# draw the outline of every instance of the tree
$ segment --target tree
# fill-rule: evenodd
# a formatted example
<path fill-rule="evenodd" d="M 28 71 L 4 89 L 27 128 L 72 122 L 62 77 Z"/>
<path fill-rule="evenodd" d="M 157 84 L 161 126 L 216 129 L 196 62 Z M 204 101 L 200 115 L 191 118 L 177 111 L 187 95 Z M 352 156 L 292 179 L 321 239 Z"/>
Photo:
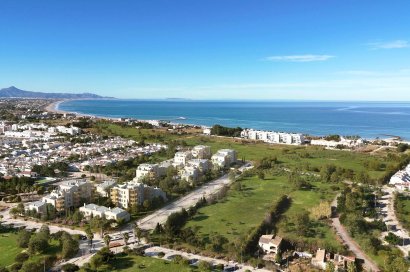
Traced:
<path fill-rule="evenodd" d="M 124 232 L 123 235 L 123 239 L 126 246 L 127 244 L 129 239 L 129 235 L 128 232 Z"/>
<path fill-rule="evenodd" d="M 297 234 L 302 235 L 300 236 L 305 236 L 308 234 L 310 226 L 309 214 L 305 211 L 304 210 L 299 212 L 295 215 L 294 222 Z"/>
<path fill-rule="evenodd" d="M 45 236 L 40 233 L 38 233 L 32 236 L 31 237 L 28 246 L 28 250 L 31 254 L 40 253 L 44 253 L 48 247 L 49 246 L 48 241 L 45 237 Z"/>
<path fill-rule="evenodd" d="M 88 239 L 90 244 L 90 248 L 92 247 L 94 235 L 91 229 L 90 225 L 87 225 L 85 232 L 86 232 L 87 239 Z"/>
<path fill-rule="evenodd" d="M 136 224 L 134 227 L 134 238 L 135 236 L 138 240 L 138 244 L 139 243 L 142 236 L 142 231 Z"/>
<path fill-rule="evenodd" d="M 61 254 L 63 258 L 70 258 L 74 256 L 75 256 L 79 249 L 79 244 L 77 240 L 73 239 L 71 235 L 69 233 L 65 232 L 64 232 L 61 237 L 60 239 L 61 247 Z"/>
<path fill-rule="evenodd" d="M 357 266 L 356 263 L 352 262 L 350 262 L 347 266 L 347 272 L 358 272 Z"/>
<path fill-rule="evenodd" d="M 18 254 L 17 254 L 15 258 L 15 261 L 19 263 L 23 263 L 25 261 L 29 258 L 29 255 L 27 253 L 23 252 L 22 252 Z"/>
<path fill-rule="evenodd" d="M 106 244 L 106 245 L 108 248 L 111 240 L 111 239 L 110 235 L 106 234 L 103 239 L 105 244 Z"/>
<path fill-rule="evenodd" d="M 63 272 L 74 272 L 79 271 L 80 268 L 76 265 L 71 263 L 67 263 L 65 264 L 64 264 L 61 268 Z"/>
<path fill-rule="evenodd" d="M 20 248 L 27 248 L 30 240 L 31 234 L 32 233 L 26 230 L 21 230 L 18 232 L 17 239 L 17 243 Z"/>
<path fill-rule="evenodd" d="M 39 232 L 39 234 L 43 235 L 46 240 L 49 240 L 50 238 L 50 230 L 48 226 L 49 225 L 43 224 L 40 229 Z"/>
<path fill-rule="evenodd" d="M 210 271 L 212 270 L 212 266 L 209 262 L 201 260 L 200 262 L 199 260 L 198 267 L 200 271 Z"/>
<path fill-rule="evenodd" d="M 43 271 L 43 268 L 44 264 L 39 260 L 29 260 L 24 263 L 21 269 L 22 272 L 36 272 Z"/>
<path fill-rule="evenodd" d="M 335 271 L 335 266 L 333 262 L 327 262 L 326 266 L 326 270 L 324 271 L 329 272 L 335 272 L 336 270 Z"/>

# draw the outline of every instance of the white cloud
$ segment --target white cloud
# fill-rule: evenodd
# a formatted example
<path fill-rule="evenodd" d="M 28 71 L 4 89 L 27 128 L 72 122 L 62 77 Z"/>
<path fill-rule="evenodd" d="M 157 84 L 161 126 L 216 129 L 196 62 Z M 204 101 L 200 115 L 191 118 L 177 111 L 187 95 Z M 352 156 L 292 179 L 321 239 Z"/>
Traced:
<path fill-rule="evenodd" d="M 410 47 L 410 43 L 408 41 L 404 40 L 392 40 L 394 41 L 379 42 L 369 43 L 370 47 L 373 49 L 397 49 Z"/>
<path fill-rule="evenodd" d="M 335 57 L 334 56 L 328 55 L 320 55 L 307 54 L 303 55 L 292 55 L 274 56 L 270 56 L 265 58 L 264 60 L 270 61 L 287 62 L 308 62 L 325 61 Z"/>

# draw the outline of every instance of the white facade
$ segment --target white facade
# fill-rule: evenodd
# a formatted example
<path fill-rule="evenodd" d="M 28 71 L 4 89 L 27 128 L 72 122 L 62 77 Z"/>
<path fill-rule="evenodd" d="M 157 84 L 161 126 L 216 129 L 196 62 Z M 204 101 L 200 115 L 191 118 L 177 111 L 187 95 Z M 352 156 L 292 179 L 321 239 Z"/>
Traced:
<path fill-rule="evenodd" d="M 193 158 L 192 153 L 189 151 L 185 151 L 183 152 L 176 152 L 174 158 L 174 163 L 179 166 L 183 166 L 187 164 L 187 162 Z"/>
<path fill-rule="evenodd" d="M 81 207 L 80 206 L 79 211 L 83 213 L 85 217 L 96 217 L 94 216 L 104 217 L 109 220 L 123 220 L 126 222 L 130 220 L 130 214 L 126 211 L 122 209 L 117 207 L 112 209 L 104 206 L 100 206 L 93 204 L 84 205 L 85 205 Z"/>
<path fill-rule="evenodd" d="M 49 203 L 53 205 L 57 210 L 66 209 L 73 207 L 77 207 L 82 204 L 80 202 L 82 198 L 88 201 L 92 200 L 93 190 L 93 185 L 90 183 L 83 180 L 69 180 L 61 183 L 57 190 L 53 190 L 50 194 L 43 197 L 41 202 Z M 63 203 L 65 207 L 61 207 L 59 203 Z"/>
<path fill-rule="evenodd" d="M 211 155 L 211 150 L 210 146 L 198 145 L 193 148 L 191 152 L 192 153 L 192 157 L 196 159 L 210 159 Z"/>
<path fill-rule="evenodd" d="M 191 166 L 196 168 L 203 173 L 204 173 L 210 170 L 211 168 L 211 164 L 209 160 L 207 159 L 195 159 L 188 161 L 188 166 Z"/>
<path fill-rule="evenodd" d="M 345 146 L 348 147 L 355 147 L 362 146 L 364 143 L 363 139 L 359 139 L 355 140 L 347 139 L 343 137 L 341 137 L 340 141 L 330 141 L 323 139 L 315 139 L 311 140 L 310 144 L 313 145 L 323 146 L 326 147 L 330 148 L 334 148 L 339 145 Z"/>
<path fill-rule="evenodd" d="M 195 181 L 198 179 L 199 175 L 199 171 L 196 167 L 190 166 L 185 166 L 181 171 L 181 179 L 190 182 Z"/>
<path fill-rule="evenodd" d="M 109 192 L 110 188 L 111 188 L 117 184 L 115 180 L 106 180 L 99 184 L 95 184 L 96 192 L 99 194 L 103 197 L 109 197 Z"/>
<path fill-rule="evenodd" d="M 137 169 L 136 172 L 136 176 L 134 180 L 138 182 L 142 181 L 145 177 L 154 178 L 156 178 L 158 175 L 158 164 L 140 164 Z"/>
<path fill-rule="evenodd" d="M 287 133 L 277 132 L 258 130 L 248 129 L 246 129 L 241 132 L 241 137 L 247 139 L 254 140 L 258 140 L 269 143 L 278 144 L 290 144 L 299 145 L 304 144 L 305 140 L 303 135 L 302 134 L 294 133 Z"/>
<path fill-rule="evenodd" d="M 399 190 L 406 190 L 410 189 L 410 166 L 409 168 L 410 165 L 408 165 L 405 170 L 401 170 L 394 174 L 391 178 L 389 184 L 394 186 Z"/>
<path fill-rule="evenodd" d="M 25 206 L 25 210 L 28 211 L 36 211 L 37 213 L 41 213 L 46 212 L 46 203 L 41 201 L 34 201 L 36 202 L 31 202 L 26 204 Z"/>
<path fill-rule="evenodd" d="M 265 254 L 272 254 L 272 253 L 276 254 L 281 245 L 282 241 L 282 238 L 278 236 L 272 235 L 262 235 L 259 240 L 258 244 L 260 248 L 264 251 Z"/>
<path fill-rule="evenodd" d="M 229 166 L 237 161 L 237 158 L 236 151 L 231 149 L 221 149 L 211 157 L 212 162 L 214 166 L 223 167 L 229 167 Z"/>

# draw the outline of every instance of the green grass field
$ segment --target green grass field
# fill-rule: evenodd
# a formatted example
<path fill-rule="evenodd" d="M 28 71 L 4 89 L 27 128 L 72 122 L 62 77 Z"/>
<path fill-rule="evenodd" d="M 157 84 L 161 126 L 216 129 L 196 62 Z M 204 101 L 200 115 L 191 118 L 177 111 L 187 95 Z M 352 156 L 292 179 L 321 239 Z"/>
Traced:
<path fill-rule="evenodd" d="M 395 208 L 398 219 L 400 221 L 404 228 L 406 228 L 409 232 L 410 230 L 410 196 L 402 195 L 404 194 L 399 194 L 396 199 Z"/>
<path fill-rule="evenodd" d="M 0 267 L 6 267 L 14 263 L 14 260 L 17 254 L 24 251 L 26 249 L 19 248 L 17 244 L 17 233 L 13 232 L 5 232 L 0 234 Z M 50 240 L 49 246 L 44 254 L 38 254 L 30 256 L 30 260 L 34 260 L 43 259 L 47 255 L 52 255 L 56 256 L 60 253 L 61 249 L 57 240 Z"/>
<path fill-rule="evenodd" d="M 296 213 L 302 209 L 308 210 L 312 207 L 317 205 L 323 200 L 331 201 L 337 193 L 329 187 L 332 185 L 317 182 L 312 183 L 313 187 L 311 190 L 293 191 L 290 186 L 286 177 L 282 176 L 275 176 L 261 181 L 258 177 L 247 178 L 240 182 L 246 188 L 242 191 L 230 190 L 226 199 L 221 202 L 201 208 L 198 212 L 185 226 L 195 228 L 202 237 L 206 237 L 215 232 L 224 236 L 230 241 L 241 239 L 253 228 L 257 226 L 262 222 L 269 207 L 283 195 L 288 194 L 292 200 L 290 208 L 283 214 L 290 219 Z M 335 248 L 340 248 L 341 244 L 337 240 L 333 231 L 328 224 L 321 222 L 317 222 L 311 227 L 318 235 L 317 237 L 307 238 L 313 241 L 318 241 L 329 244 Z M 278 223 L 279 230 L 279 234 L 285 238 L 294 238 L 293 234 L 287 231 Z"/>
<path fill-rule="evenodd" d="M 193 227 L 198 229 L 198 235 L 207 236 L 213 232 L 223 235 L 231 241 L 240 237 L 247 233 L 250 229 L 260 224 L 269 207 L 283 195 L 290 191 L 285 177 L 275 177 L 264 180 L 260 180 L 255 177 L 247 178 L 242 181 L 243 191 L 230 191 L 226 199 L 218 203 L 201 208 L 195 216 L 188 222 L 187 227 Z"/>
<path fill-rule="evenodd" d="M 163 130 L 139 129 L 128 127 L 123 127 L 117 124 L 105 124 L 97 126 L 96 130 L 104 135 L 116 135 L 133 139 L 139 141 L 143 139 L 147 142 L 162 142 L 172 140 L 182 140 L 191 146 L 201 144 L 210 145 L 213 153 L 220 149 L 227 148 L 235 149 L 238 153 L 238 158 L 248 160 L 258 160 L 267 156 L 276 156 L 281 164 L 288 167 L 302 166 L 307 164 L 311 167 L 315 167 L 319 168 L 324 165 L 329 164 L 353 170 L 357 172 L 366 170 L 372 178 L 376 179 L 384 175 L 384 171 L 370 171 L 364 164 L 370 160 L 376 160 L 382 163 L 384 162 L 383 157 L 355 152 L 334 150 L 326 150 L 320 147 L 312 146 L 271 145 L 264 143 L 247 142 L 237 139 L 222 137 L 208 137 L 191 134 L 185 135 L 180 135 L 168 133 Z"/>
<path fill-rule="evenodd" d="M 7 232 L 5 233 L 0 233 L 0 267 L 10 265 L 14 263 L 14 259 L 16 255 L 22 251 L 22 249 L 17 246 L 17 240 L 16 242 L 17 234 L 11 232 Z"/>
<path fill-rule="evenodd" d="M 110 271 L 135 272 L 133 271 L 155 272 L 159 271 L 176 272 L 182 272 L 199 271 L 196 268 L 184 265 L 174 263 L 163 260 L 150 257 L 132 256 L 117 256 L 117 258 L 111 262 L 113 269 Z"/>

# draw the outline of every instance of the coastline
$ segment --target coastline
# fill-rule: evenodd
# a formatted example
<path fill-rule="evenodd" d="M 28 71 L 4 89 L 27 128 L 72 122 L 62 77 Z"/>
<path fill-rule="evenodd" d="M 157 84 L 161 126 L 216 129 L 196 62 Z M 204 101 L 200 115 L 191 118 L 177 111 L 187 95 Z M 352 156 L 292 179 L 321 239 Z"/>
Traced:
<path fill-rule="evenodd" d="M 78 100 L 76 99 L 61 99 L 63 100 L 58 100 L 51 103 L 47 105 L 44 109 L 46 111 L 51 113 L 60 114 L 73 114 L 77 116 L 78 117 L 87 117 L 102 120 L 110 120 L 108 121 L 118 120 L 118 118 L 115 118 L 103 116 L 99 116 L 88 114 L 86 114 L 75 112 L 66 111 L 59 109 L 59 105 L 64 102 L 72 101 L 73 100 Z M 80 99 L 83 100 L 93 100 L 91 99 Z"/>
<path fill-rule="evenodd" d="M 52 102 L 45 107 L 44 110 L 52 113 L 61 114 L 73 114 L 79 117 L 86 117 L 101 120 L 116 121 L 120 119 L 126 119 L 130 117 L 111 117 L 100 115 L 87 114 L 78 112 L 61 110 L 59 107 L 61 103 L 76 100 L 101 100 L 99 99 L 61 99 Z M 383 134 L 384 137 L 380 137 L 371 138 L 373 137 L 361 138 L 368 140 L 374 140 L 379 139 L 389 141 L 399 138 L 399 142 L 410 143 L 408 139 L 402 137 L 389 134 Z M 175 125 L 181 125 L 198 126 L 203 128 L 207 128 L 211 126 L 190 123 L 170 122 L 170 124 Z M 129 118 L 138 121 L 159 121 L 162 119 L 151 119 Z M 304 134 L 313 137 L 323 137 L 317 135 L 311 134 Z M 268 131 L 270 130 L 265 130 Z"/>

